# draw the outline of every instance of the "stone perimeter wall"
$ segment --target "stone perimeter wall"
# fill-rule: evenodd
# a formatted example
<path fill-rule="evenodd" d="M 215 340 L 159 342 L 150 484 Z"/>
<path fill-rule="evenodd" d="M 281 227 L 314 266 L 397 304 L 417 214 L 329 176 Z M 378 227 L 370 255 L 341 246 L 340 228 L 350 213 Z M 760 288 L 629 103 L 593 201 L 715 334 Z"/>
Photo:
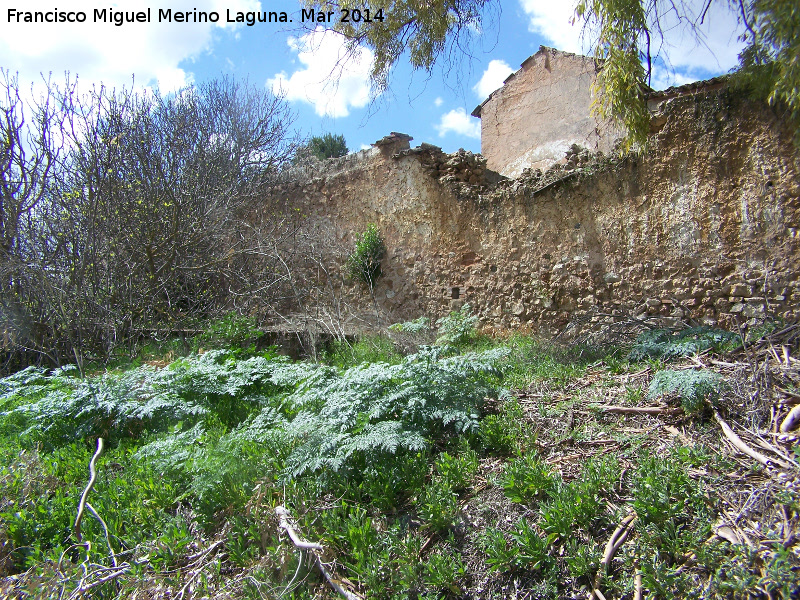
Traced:
<path fill-rule="evenodd" d="M 708 325 L 731 326 L 767 316 L 798 318 L 800 311 L 800 155 L 792 145 L 790 132 L 769 108 L 724 91 L 667 100 L 660 107 L 651 151 L 646 156 L 617 159 L 572 155 L 567 163 L 545 173 L 526 171 L 520 178 L 491 183 L 481 157 L 465 153 L 447 156 L 431 146 L 402 151 L 385 146 L 327 163 L 320 170 L 286 180 L 271 190 L 264 202 L 288 205 L 306 215 L 308 222 L 329 238 L 330 263 L 341 266 L 355 234 L 376 222 L 389 248 L 375 293 L 383 325 L 424 315 L 437 318 L 469 301 L 485 325 L 509 328 L 524 325 L 550 336 L 572 321 L 608 321 L 609 316 L 651 315 L 673 320 L 692 318 Z M 364 288 L 344 278 L 342 296 L 350 324 L 375 322 L 373 304 Z"/>

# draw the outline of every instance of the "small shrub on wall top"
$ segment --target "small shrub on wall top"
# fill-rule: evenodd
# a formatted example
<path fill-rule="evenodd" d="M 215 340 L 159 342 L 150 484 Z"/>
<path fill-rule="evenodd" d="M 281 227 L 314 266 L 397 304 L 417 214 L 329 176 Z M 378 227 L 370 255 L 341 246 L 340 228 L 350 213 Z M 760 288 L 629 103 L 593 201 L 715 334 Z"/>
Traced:
<path fill-rule="evenodd" d="M 381 274 L 381 260 L 386 252 L 385 244 L 375 224 L 370 224 L 365 231 L 356 237 L 356 244 L 354 252 L 348 257 L 347 266 L 348 273 L 354 278 L 365 283 L 372 289 L 377 279 Z"/>

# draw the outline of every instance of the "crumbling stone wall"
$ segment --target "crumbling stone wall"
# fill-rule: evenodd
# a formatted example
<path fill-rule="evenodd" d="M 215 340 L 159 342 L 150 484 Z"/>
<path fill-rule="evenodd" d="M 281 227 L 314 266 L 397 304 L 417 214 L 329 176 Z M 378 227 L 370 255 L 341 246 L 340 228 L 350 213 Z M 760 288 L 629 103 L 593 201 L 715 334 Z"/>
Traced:
<path fill-rule="evenodd" d="M 800 160 L 787 127 L 769 108 L 724 91 L 668 99 L 658 107 L 657 129 L 650 152 L 642 157 L 606 158 L 572 149 L 567 163 L 546 171 L 528 169 L 518 179 L 497 181 L 479 157 L 465 153 L 446 155 L 432 145 L 411 149 L 398 142 L 324 164 L 300 177 L 290 177 L 271 190 L 264 202 L 288 202 L 328 237 L 329 274 L 340 284 L 343 319 L 354 324 L 390 323 L 423 315 L 439 317 L 468 301 L 486 324 L 504 327 L 527 326 L 551 335 L 580 318 L 589 322 L 642 314 L 728 326 L 767 316 L 800 317 Z M 375 293 L 380 315 L 376 318 L 368 292 L 339 272 L 355 235 L 370 223 L 377 223 L 389 249 Z"/>

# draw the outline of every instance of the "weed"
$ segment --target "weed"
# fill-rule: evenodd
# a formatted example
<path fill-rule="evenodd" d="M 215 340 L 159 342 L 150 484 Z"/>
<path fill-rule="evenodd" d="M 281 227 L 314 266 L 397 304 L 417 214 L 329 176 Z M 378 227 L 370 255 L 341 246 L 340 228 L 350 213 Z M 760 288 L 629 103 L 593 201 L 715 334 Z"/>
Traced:
<path fill-rule="evenodd" d="M 547 464 L 537 458 L 535 454 L 530 453 L 522 457 L 514 460 L 506 466 L 500 481 L 507 497 L 516 503 L 528 503 L 536 499 L 544 499 L 552 492 L 557 483 L 557 479 Z"/>
<path fill-rule="evenodd" d="M 511 533 L 511 537 L 516 546 L 517 553 L 512 562 L 514 566 L 531 570 L 545 570 L 549 563 L 549 558 L 548 554 L 550 547 L 556 536 L 552 535 L 542 538 L 529 524 L 527 520 L 523 518 L 516 525 L 514 529 Z"/>
<path fill-rule="evenodd" d="M 601 554 L 598 547 L 594 543 L 582 541 L 571 537 L 566 544 L 565 558 L 568 569 L 571 575 L 576 579 L 587 581 L 592 579 L 596 574 L 601 558 Z"/>
<path fill-rule="evenodd" d="M 518 554 L 518 550 L 516 546 L 510 546 L 502 530 L 490 527 L 485 530 L 481 536 L 480 540 L 480 544 L 486 554 L 486 561 L 490 571 L 503 572 L 511 569 Z"/>
<path fill-rule="evenodd" d="M 425 564 L 424 580 L 427 588 L 443 592 L 449 592 L 456 595 L 462 595 L 462 590 L 458 583 L 466 574 L 466 568 L 459 555 L 450 552 L 442 551 L 438 551 L 431 554 Z"/>
<path fill-rule="evenodd" d="M 229 314 L 211 321 L 205 328 L 204 332 L 192 339 L 192 348 L 219 348 L 243 350 L 247 350 L 251 353 L 254 352 L 259 339 L 266 334 L 258 328 L 255 318 L 244 316 L 233 313 Z"/>
<path fill-rule="evenodd" d="M 456 491 L 463 491 L 470 485 L 475 474 L 478 468 L 478 460 L 477 453 L 467 445 L 463 444 L 459 450 L 459 454 L 455 457 L 446 452 L 441 452 L 436 459 L 434 465 L 435 471 L 439 479 L 447 486 Z"/>
<path fill-rule="evenodd" d="M 384 335 L 362 335 L 353 344 L 345 340 L 331 342 L 326 348 L 322 356 L 322 361 L 327 364 L 339 367 L 344 369 L 367 363 L 383 363 L 396 364 L 402 361 L 402 355 L 396 350 L 393 341 Z"/>
<path fill-rule="evenodd" d="M 459 515 L 458 496 L 449 486 L 439 481 L 434 480 L 431 484 L 425 486 L 419 495 L 416 502 L 419 515 L 431 529 L 441 532 L 446 530 L 454 525 Z"/>
<path fill-rule="evenodd" d="M 508 455 L 520 452 L 525 448 L 527 439 L 529 435 L 529 429 L 526 423 L 523 410 L 516 398 L 505 396 L 498 415 L 488 415 L 480 422 L 478 437 L 481 448 L 486 452 L 501 455 Z"/>
<path fill-rule="evenodd" d="M 700 484 L 691 479 L 681 463 L 672 457 L 664 458 L 646 454 L 642 459 L 633 482 L 633 506 L 641 522 L 645 524 L 654 523 L 659 526 L 672 519 L 678 522 L 689 520 L 695 515 L 707 518 L 709 516 L 707 504 Z"/>
<path fill-rule="evenodd" d="M 234 515 L 230 520 L 231 528 L 226 545 L 229 557 L 232 563 L 240 567 L 244 567 L 255 559 L 258 555 L 259 547 L 255 540 L 260 540 L 260 534 L 258 526 L 245 517 Z"/>
<path fill-rule="evenodd" d="M 540 513 L 542 517 L 541 527 L 548 533 L 556 534 L 560 539 L 565 540 L 571 536 L 575 527 L 589 528 L 593 521 L 599 516 L 603 509 L 599 498 L 594 490 L 590 487 L 577 482 L 566 483 L 560 482 L 553 491 L 549 500 L 540 507 Z"/>

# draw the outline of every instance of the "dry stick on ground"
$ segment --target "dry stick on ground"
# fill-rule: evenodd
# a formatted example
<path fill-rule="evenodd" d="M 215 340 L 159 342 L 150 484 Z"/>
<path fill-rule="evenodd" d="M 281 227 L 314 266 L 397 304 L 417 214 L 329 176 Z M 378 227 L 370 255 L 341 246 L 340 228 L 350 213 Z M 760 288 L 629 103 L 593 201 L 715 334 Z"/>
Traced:
<path fill-rule="evenodd" d="M 800 423 L 800 405 L 797 405 L 790 411 L 782 421 L 779 430 L 782 433 L 788 433 L 797 428 Z"/>
<path fill-rule="evenodd" d="M 180 591 L 176 597 L 176 600 L 182 600 L 184 597 L 186 592 L 191 585 L 210 563 L 206 563 L 205 565 L 201 565 L 192 575 Z M 196 559 L 196 563 L 201 563 L 203 559 L 211 553 L 224 542 L 221 540 L 216 542 L 200 554 L 200 556 Z M 193 565 L 189 565 L 190 568 Z"/>
<path fill-rule="evenodd" d="M 744 442 L 720 416 L 718 412 L 714 410 L 714 416 L 721 428 L 726 438 L 739 450 L 757 461 L 763 465 L 768 467 L 776 465 L 791 469 L 793 466 L 780 459 L 771 459 L 753 449 Z"/>
<path fill-rule="evenodd" d="M 279 518 L 279 526 L 286 531 L 294 545 L 301 550 L 311 550 L 321 552 L 325 549 L 323 546 L 317 543 L 304 541 L 298 535 L 290 523 L 289 519 L 290 515 L 289 511 L 283 506 L 277 506 L 274 511 Z M 350 591 L 344 588 L 330 573 L 323 562 L 320 554 L 315 553 L 319 567 L 324 577 L 334 590 L 348 600 L 364 600 L 361 596 Z"/>
<path fill-rule="evenodd" d="M 78 542 L 82 541 L 80 526 L 88 496 L 94 485 L 96 480 L 96 461 L 102 453 L 104 446 L 104 440 L 100 436 L 97 441 L 97 449 L 91 460 L 89 465 L 90 473 L 90 478 L 88 483 L 80 498 L 77 516 L 73 527 L 76 538 Z"/>
<path fill-rule="evenodd" d="M 594 408 L 598 409 L 602 412 L 616 413 L 621 414 L 647 414 L 651 415 L 664 414 L 675 414 L 683 412 L 683 409 L 679 407 L 669 408 L 671 407 L 637 407 L 625 406 L 603 405 L 590 405 L 590 408 Z"/>
<path fill-rule="evenodd" d="M 69 595 L 70 600 L 74 600 L 83 596 L 88 591 L 115 579 L 127 573 L 131 568 L 129 564 L 125 564 L 121 567 L 114 570 L 109 574 L 91 583 L 86 584 L 82 584 Z"/>
<path fill-rule="evenodd" d="M 614 556 L 627 539 L 637 519 L 636 514 L 631 514 L 623 519 L 608 541 L 596 575 L 592 590 L 589 596 L 589 600 L 599 599 L 604 600 L 604 597 L 599 588 L 603 577 L 607 571 Z"/>

